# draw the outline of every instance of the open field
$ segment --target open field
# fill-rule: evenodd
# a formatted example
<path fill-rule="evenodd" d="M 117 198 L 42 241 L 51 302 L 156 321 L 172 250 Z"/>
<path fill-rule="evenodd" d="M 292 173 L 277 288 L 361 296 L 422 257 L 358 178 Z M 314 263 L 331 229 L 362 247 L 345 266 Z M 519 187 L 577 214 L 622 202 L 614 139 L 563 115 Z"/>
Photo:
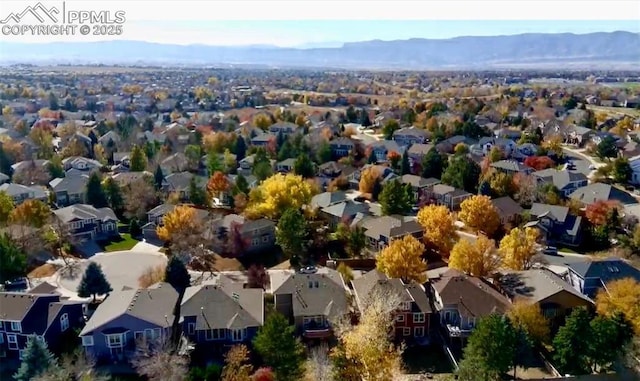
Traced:
<path fill-rule="evenodd" d="M 595 112 L 603 112 L 612 115 L 627 115 L 633 118 L 640 118 L 640 110 L 631 108 L 613 107 L 609 107 L 593 105 L 587 105 L 587 108 Z"/>

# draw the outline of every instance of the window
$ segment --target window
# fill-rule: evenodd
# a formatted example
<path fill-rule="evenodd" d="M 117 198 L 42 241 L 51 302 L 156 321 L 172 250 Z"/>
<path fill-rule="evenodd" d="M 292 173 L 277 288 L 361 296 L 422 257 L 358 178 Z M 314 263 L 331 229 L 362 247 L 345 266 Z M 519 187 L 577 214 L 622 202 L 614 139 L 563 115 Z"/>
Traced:
<path fill-rule="evenodd" d="M 188 333 L 189 335 L 193 335 L 195 332 L 195 325 L 197 324 L 193 323 L 188 323 Z"/>
<path fill-rule="evenodd" d="M 16 321 L 12 322 L 11 323 L 11 330 L 15 332 L 21 332 L 21 323 L 19 322 L 14 322 Z"/>
<path fill-rule="evenodd" d="M 150 341 L 154 340 L 160 337 L 160 333 L 161 335 L 160 329 L 145 329 L 145 338 Z"/>
<path fill-rule="evenodd" d="M 22 360 L 24 355 L 24 350 L 20 350 L 19 353 L 19 359 Z"/>
<path fill-rule="evenodd" d="M 417 337 L 423 337 L 424 335 L 424 327 L 415 327 L 414 330 L 414 336 Z"/>
<path fill-rule="evenodd" d="M 235 341 L 242 341 L 244 338 L 244 330 L 242 329 L 236 329 L 231 331 L 232 335 L 232 340 Z"/>
<path fill-rule="evenodd" d="M 404 322 L 405 318 L 404 314 L 397 314 L 396 317 L 396 322 Z"/>
<path fill-rule="evenodd" d="M 253 238 L 252 241 L 252 246 L 256 246 L 259 245 L 260 241 L 259 238 Z"/>
<path fill-rule="evenodd" d="M 109 348 L 116 347 L 122 347 L 123 345 L 123 341 L 122 334 L 113 334 L 111 335 L 106 335 L 107 344 Z"/>
<path fill-rule="evenodd" d="M 206 340 L 210 341 L 213 340 L 220 340 L 225 338 L 226 337 L 226 333 L 224 329 L 213 329 L 209 330 L 205 330 L 205 336 Z"/>
<path fill-rule="evenodd" d="M 411 334 L 411 328 L 407 327 L 406 327 L 404 328 L 403 329 L 403 336 L 410 336 Z"/>
<path fill-rule="evenodd" d="M 0 330 L 4 330 L 4 325 L 2 321 L 0 321 Z"/>
<path fill-rule="evenodd" d="M 82 222 L 78 221 L 74 222 L 72 222 L 69 224 L 71 229 L 78 229 L 82 227 Z"/>
<path fill-rule="evenodd" d="M 402 309 L 405 310 L 410 310 L 411 308 L 411 303 L 409 302 L 403 302 L 402 305 Z"/>
<path fill-rule="evenodd" d="M 137 341 L 142 340 L 144 336 L 144 332 L 142 331 L 136 331 L 134 334 L 134 339 Z"/>
<path fill-rule="evenodd" d="M 3 344 L 4 342 L 4 335 L 1 331 L 0 333 L 0 344 Z"/>
<path fill-rule="evenodd" d="M 7 336 L 8 348 L 11 350 L 16 350 L 18 349 L 17 336 L 14 334 L 8 334 Z"/>
<path fill-rule="evenodd" d="M 69 328 L 69 317 L 67 313 L 64 313 L 60 318 L 61 331 L 64 332 Z"/>
<path fill-rule="evenodd" d="M 425 317 L 424 313 L 414 313 L 413 316 L 413 322 L 416 323 L 424 323 L 425 321 Z"/>
<path fill-rule="evenodd" d="M 268 243 L 269 241 L 269 237 L 270 236 L 266 235 L 262 237 L 262 242 L 264 243 Z"/>
<path fill-rule="evenodd" d="M 83 336 L 82 339 L 82 345 L 85 346 L 92 346 L 94 345 L 94 341 L 93 336 Z"/>

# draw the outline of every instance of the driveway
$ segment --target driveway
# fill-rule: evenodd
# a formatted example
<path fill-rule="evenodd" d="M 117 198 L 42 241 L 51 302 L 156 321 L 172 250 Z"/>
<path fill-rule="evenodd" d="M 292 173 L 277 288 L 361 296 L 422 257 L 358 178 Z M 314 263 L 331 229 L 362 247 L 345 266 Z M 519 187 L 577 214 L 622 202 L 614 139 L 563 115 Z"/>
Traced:
<path fill-rule="evenodd" d="M 160 246 L 155 245 L 145 241 L 140 241 L 130 250 L 134 252 L 155 253 L 160 253 L 160 251 L 162 247 Z"/>
<path fill-rule="evenodd" d="M 575 170 L 582 173 L 590 179 L 594 176 L 596 171 L 588 168 L 592 165 L 598 168 L 606 165 L 605 163 L 599 162 L 592 157 L 585 153 L 584 154 L 584 149 L 575 149 L 563 147 L 563 151 L 565 155 L 569 158 L 571 158 L 576 167 Z"/>
<path fill-rule="evenodd" d="M 100 264 L 107 279 L 110 283 L 113 290 L 120 290 L 126 286 L 132 288 L 138 288 L 138 279 L 143 272 L 150 267 L 166 264 L 168 259 L 163 253 L 141 252 L 132 250 L 97 254 L 88 260 L 80 262 L 70 271 L 66 270 L 61 270 L 58 274 L 58 284 L 62 287 L 70 291 L 76 291 L 82 276 L 90 261 Z"/>

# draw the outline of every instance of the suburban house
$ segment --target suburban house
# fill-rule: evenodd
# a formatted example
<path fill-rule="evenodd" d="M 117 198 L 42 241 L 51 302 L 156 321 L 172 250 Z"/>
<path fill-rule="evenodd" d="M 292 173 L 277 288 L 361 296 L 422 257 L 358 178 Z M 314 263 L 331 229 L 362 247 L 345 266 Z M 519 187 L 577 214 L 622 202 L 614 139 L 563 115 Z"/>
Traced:
<path fill-rule="evenodd" d="M 143 237 L 146 241 L 153 242 L 159 242 L 160 240 L 156 232 L 156 228 L 163 225 L 163 217 L 175 209 L 176 205 L 170 204 L 162 204 L 155 207 L 147 212 L 147 216 L 148 220 L 146 224 L 142 226 Z"/>
<path fill-rule="evenodd" d="M 330 321 L 341 317 L 348 313 L 347 289 L 341 275 L 337 271 L 327 268 L 319 268 L 315 273 L 307 274 L 288 272 L 270 272 L 271 293 L 274 297 L 275 309 L 293 322 L 297 330 L 305 339 L 328 339 L 333 335 Z"/>
<path fill-rule="evenodd" d="M 355 143 L 351 139 L 344 137 L 340 137 L 328 142 L 332 153 L 332 158 L 337 159 L 348 156 L 348 155 L 355 150 Z"/>
<path fill-rule="evenodd" d="M 409 147 L 414 144 L 423 144 L 429 141 L 430 133 L 426 130 L 417 128 L 412 126 L 399 129 L 393 132 L 393 140 L 397 142 L 400 146 Z"/>
<path fill-rule="evenodd" d="M 491 202 L 498 212 L 500 219 L 501 225 L 510 224 L 516 224 L 519 220 L 521 215 L 524 210 L 521 206 L 510 197 L 508 196 L 492 199 Z"/>
<path fill-rule="evenodd" d="M 450 269 L 430 280 L 434 306 L 438 315 L 440 323 L 444 331 L 450 339 L 459 338 L 467 338 L 482 318 L 486 317 L 492 314 L 505 314 L 509 309 L 511 304 L 508 298 L 495 289 L 483 279 L 466 275 L 454 269 Z"/>
<path fill-rule="evenodd" d="M 0 172 L 0 185 L 10 182 L 10 177 L 6 174 Z"/>
<path fill-rule="evenodd" d="M 238 162 L 239 166 L 238 173 L 243 175 L 246 176 L 251 175 L 251 172 L 254 164 L 255 154 L 254 154 L 247 156 Z M 270 162 L 272 168 L 275 168 L 276 160 L 271 159 Z"/>
<path fill-rule="evenodd" d="M 172 173 L 166 176 L 162 182 L 162 191 L 167 195 L 173 193 L 175 193 L 179 195 L 180 200 L 184 201 L 189 200 L 191 180 L 195 178 L 196 186 L 201 189 L 205 188 L 207 183 L 207 179 L 203 177 L 195 175 L 190 172 L 175 172 L 177 173 Z"/>
<path fill-rule="evenodd" d="M 263 218 L 255 220 L 246 220 L 243 216 L 235 214 L 229 214 L 212 223 L 217 231 L 216 234 L 221 240 L 220 244 L 224 244 L 230 238 L 232 234 L 239 234 L 240 239 L 243 253 L 248 253 L 257 252 L 272 248 L 275 244 L 275 232 L 276 222 Z"/>
<path fill-rule="evenodd" d="M 0 296 L 0 358 L 20 359 L 22 356 L 29 337 L 34 336 L 39 340 L 45 341 L 52 352 L 58 353 L 63 349 L 65 340 L 72 340 L 75 336 L 74 330 L 81 328 L 84 324 L 84 303 L 64 300 L 57 294 L 45 294 L 2 292 Z"/>
<path fill-rule="evenodd" d="M 553 321 L 557 324 L 563 323 L 565 317 L 569 315 L 574 308 L 581 307 L 590 307 L 594 304 L 590 299 L 575 289 L 563 279 L 559 276 L 546 268 L 537 268 L 528 270 L 509 272 L 501 275 L 498 283 L 500 288 L 514 303 L 521 302 L 529 304 L 537 304 L 546 318 Z"/>
<path fill-rule="evenodd" d="M 455 135 L 441 142 L 436 145 L 436 149 L 441 153 L 448 153 L 446 154 L 453 153 L 455 147 L 459 144 L 463 144 L 469 146 L 471 150 L 478 142 L 477 140 L 461 135 Z"/>
<path fill-rule="evenodd" d="M 189 168 L 189 161 L 183 152 L 177 152 L 160 161 L 160 165 L 161 169 L 165 176 L 173 173 L 185 171 Z"/>
<path fill-rule="evenodd" d="M 534 169 L 518 162 L 519 161 L 513 160 L 500 160 L 490 164 L 490 167 L 496 170 L 496 171 L 505 173 L 509 175 L 515 175 L 520 173 L 526 175 L 531 174 L 534 170 Z"/>
<path fill-rule="evenodd" d="M 75 169 L 81 171 L 87 171 L 98 170 L 103 166 L 99 161 L 79 156 L 71 156 L 73 157 L 68 157 L 62 160 L 63 168 L 67 171 L 71 169 Z"/>
<path fill-rule="evenodd" d="M 430 204 L 445 205 L 452 211 L 460 208 L 460 204 L 466 199 L 474 195 L 464 190 L 455 188 L 445 184 L 435 184 L 431 189 L 425 192 L 425 201 Z"/>
<path fill-rule="evenodd" d="M 478 142 L 482 154 L 486 156 L 491 151 L 493 147 L 497 147 L 503 153 L 504 157 L 510 157 L 515 150 L 517 145 L 513 140 L 509 139 L 501 138 L 483 137 Z"/>
<path fill-rule="evenodd" d="M 56 178 L 50 181 L 49 185 L 52 190 L 55 197 L 55 203 L 59 206 L 66 206 L 85 202 L 86 185 L 87 185 L 89 179 L 89 175 L 75 170 L 70 170 L 64 178 Z"/>
<path fill-rule="evenodd" d="M 281 134 L 285 136 L 285 137 L 294 133 L 299 129 L 298 125 L 290 122 L 279 122 L 272 125 L 268 128 L 270 134 L 275 135 Z"/>
<path fill-rule="evenodd" d="M 553 184 L 561 193 L 563 197 L 567 197 L 578 188 L 588 185 L 588 178 L 583 173 L 576 171 L 563 170 L 563 171 L 552 168 L 534 172 L 532 174 L 537 180 L 539 184 Z"/>
<path fill-rule="evenodd" d="M 401 155 L 404 153 L 405 148 L 401 146 L 395 141 L 384 140 L 382 141 L 376 141 L 369 144 L 368 147 L 373 153 L 375 157 L 377 162 L 382 163 L 387 162 L 388 153 L 395 152 Z"/>
<path fill-rule="evenodd" d="M 401 177 L 401 182 L 404 184 L 409 184 L 413 191 L 413 199 L 415 204 L 417 204 L 426 197 L 427 194 L 432 190 L 434 185 L 440 184 L 440 180 L 434 178 L 430 178 L 426 179 L 416 175 L 406 174 Z"/>
<path fill-rule="evenodd" d="M 636 185 L 640 185 L 640 154 L 636 156 L 629 159 L 629 163 L 631 167 L 632 171 L 632 174 L 630 182 Z"/>
<path fill-rule="evenodd" d="M 325 192 L 315 195 L 312 197 L 309 205 L 313 208 L 316 209 L 324 208 L 332 205 L 347 201 L 346 193 L 343 191 L 338 191 L 334 192 Z"/>
<path fill-rule="evenodd" d="M 0 191 L 5 192 L 8 196 L 12 198 L 15 205 L 18 205 L 24 202 L 24 201 L 33 199 L 42 201 L 46 203 L 48 200 L 48 194 L 43 188 L 36 186 L 26 186 L 18 184 L 12 183 L 5 183 L 0 186 Z"/>
<path fill-rule="evenodd" d="M 108 207 L 98 209 L 90 205 L 84 204 L 73 205 L 54 210 L 53 212 L 60 222 L 68 229 L 70 234 L 77 240 L 94 240 L 107 239 L 118 235 L 118 231 L 117 226 L 118 220 L 114 212 Z"/>
<path fill-rule="evenodd" d="M 286 173 L 293 172 L 296 159 L 292 158 L 289 158 L 282 161 L 279 161 L 276 165 L 276 171 L 282 173 Z"/>
<path fill-rule="evenodd" d="M 174 321 L 174 312 L 178 298 L 178 294 L 172 286 L 166 283 L 162 283 L 153 288 L 134 290 L 129 289 L 112 292 L 98 307 L 82 330 L 79 335 L 86 353 L 91 356 L 99 363 L 111 362 L 125 363 L 134 355 L 137 346 L 142 344 L 142 340 L 151 342 L 169 337 Z"/>
<path fill-rule="evenodd" d="M 395 337 L 400 340 L 411 340 L 423 343 L 428 341 L 430 330 L 430 323 L 432 311 L 424 286 L 417 284 L 405 284 L 401 279 L 389 277 L 375 269 L 351 281 L 356 304 L 361 314 L 365 309 L 370 297 L 397 297 L 400 304 L 394 315 Z"/>
<path fill-rule="evenodd" d="M 41 159 L 37 159 L 33 160 L 26 160 L 18 162 L 12 165 L 11 166 L 12 175 L 15 177 L 22 176 L 23 173 L 27 171 L 32 171 L 36 169 L 41 170 L 48 174 L 49 161 Z"/>
<path fill-rule="evenodd" d="M 412 166 L 421 165 L 423 159 L 432 148 L 434 148 L 433 144 L 425 144 L 418 143 L 411 145 L 407 152 Z"/>
<path fill-rule="evenodd" d="M 267 147 L 270 141 L 271 142 L 274 138 L 274 136 L 270 134 L 265 133 L 261 133 L 250 139 L 252 140 L 251 141 L 251 145 L 253 146 L 262 147 Z"/>
<path fill-rule="evenodd" d="M 623 260 L 618 258 L 610 258 L 602 260 L 572 263 L 568 264 L 568 270 L 564 277 L 567 282 L 573 286 L 576 290 L 585 295 L 594 298 L 598 292 L 603 289 L 606 290 L 606 285 L 612 281 L 627 278 L 631 278 L 640 283 L 640 271 Z"/>
<path fill-rule="evenodd" d="M 638 202 L 632 195 L 611 185 L 602 183 L 593 183 L 577 189 L 569 195 L 569 197 L 586 205 L 592 204 L 599 201 L 615 201 L 619 202 L 623 205 L 628 204 L 634 204 Z"/>
<path fill-rule="evenodd" d="M 565 143 L 570 144 L 580 147 L 587 143 L 593 135 L 594 131 L 588 128 L 575 125 L 570 125 L 565 131 Z"/>
<path fill-rule="evenodd" d="M 319 216 L 328 222 L 328 223 L 331 228 L 335 228 L 342 222 L 352 220 L 358 213 L 368 214 L 370 209 L 369 204 L 351 200 L 341 201 L 342 202 L 333 203 L 327 206 L 320 208 L 319 212 Z"/>
<path fill-rule="evenodd" d="M 525 226 L 538 228 L 542 238 L 548 244 L 561 244 L 569 246 L 578 246 L 581 241 L 581 233 L 582 217 L 571 214 L 568 207 L 536 203 L 533 203 L 529 213 L 532 219 Z"/>
<path fill-rule="evenodd" d="M 258 329 L 264 322 L 264 289 L 244 288 L 242 283 L 236 282 L 222 275 L 215 284 L 204 284 L 187 288 L 181 303 L 180 311 L 183 333 L 189 340 L 208 351 L 223 348 L 239 343 L 249 343 L 256 334 Z"/>
<path fill-rule="evenodd" d="M 390 216 L 372 217 L 367 219 L 363 219 L 359 226 L 365 229 L 365 234 L 367 242 L 367 246 L 372 250 L 376 251 L 381 250 L 388 246 L 394 240 L 403 238 L 409 234 L 421 240 L 424 232 L 423 228 L 414 218 L 394 215 L 396 216 Z"/>

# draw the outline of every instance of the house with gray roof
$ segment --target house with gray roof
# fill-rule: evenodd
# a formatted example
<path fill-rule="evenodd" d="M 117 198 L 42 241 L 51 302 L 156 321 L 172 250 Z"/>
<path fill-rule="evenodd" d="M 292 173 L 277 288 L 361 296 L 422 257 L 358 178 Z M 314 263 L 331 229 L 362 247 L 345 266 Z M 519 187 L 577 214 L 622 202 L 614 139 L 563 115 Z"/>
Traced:
<path fill-rule="evenodd" d="M 577 189 L 569 195 L 569 197 L 582 203 L 588 205 L 601 201 L 616 201 L 623 205 L 639 203 L 633 196 L 626 192 L 611 185 L 602 183 L 593 183 Z"/>
<path fill-rule="evenodd" d="M 82 328 L 84 324 L 83 312 L 84 308 L 84 302 L 63 300 L 60 295 L 49 293 L 45 294 L 2 292 L 0 296 L 0 354 L 9 359 L 21 359 L 30 336 L 34 336 L 39 340 L 46 342 L 49 349 L 55 353 L 59 353 L 62 349 L 66 340 L 73 339 L 75 335 L 74 330 Z"/>
<path fill-rule="evenodd" d="M 79 172 L 79 171 L 73 169 L 68 172 L 64 178 L 56 178 L 50 181 L 49 185 L 52 190 L 55 197 L 55 203 L 59 206 L 66 206 L 85 202 L 86 185 L 87 185 L 89 178 L 88 174 Z"/>
<path fill-rule="evenodd" d="M 575 288 L 579 292 L 593 299 L 600 290 L 606 290 L 606 287 L 610 282 L 626 278 L 634 279 L 636 282 L 640 282 L 640 270 L 620 258 L 607 258 L 609 259 L 580 262 L 568 264 L 568 270 L 565 276 L 565 280 Z"/>
<path fill-rule="evenodd" d="M 221 276 L 215 284 L 204 284 L 188 287 L 181 302 L 180 310 L 183 334 L 199 347 L 208 351 L 214 347 L 221 347 L 243 343 L 250 343 L 260 327 L 264 324 L 264 290 L 260 288 L 244 288 L 243 283 L 234 281 L 225 276 Z"/>
<path fill-rule="evenodd" d="M 10 176 L 6 174 L 0 172 L 0 185 L 6 183 L 8 183 L 10 180 Z"/>
<path fill-rule="evenodd" d="M 82 330 L 79 335 L 86 353 L 96 359 L 99 363 L 112 362 L 122 362 L 134 355 L 137 346 L 144 340 L 148 342 L 165 339 L 170 337 L 175 318 L 174 314 L 179 295 L 172 286 L 166 283 L 161 283 L 155 288 L 113 291 L 98 307 Z"/>
<path fill-rule="evenodd" d="M 215 249 L 224 252 L 229 244 L 241 246 L 239 255 L 241 255 L 263 251 L 274 248 L 275 242 L 275 236 L 276 222 L 268 219 L 262 218 L 254 220 L 247 220 L 243 216 L 235 214 L 229 214 L 213 222 L 213 228 L 218 238 L 214 244 Z"/>
<path fill-rule="evenodd" d="M 63 166 L 66 172 L 71 169 L 75 169 L 81 171 L 88 171 L 99 170 L 103 165 L 99 161 L 91 159 L 84 157 L 76 156 L 68 157 L 62 160 Z"/>
<path fill-rule="evenodd" d="M 531 174 L 534 170 L 534 169 L 518 162 L 514 160 L 500 160 L 490 164 L 490 167 L 497 171 L 505 173 L 510 175 L 514 175 L 520 173 L 527 175 Z"/>
<path fill-rule="evenodd" d="M 393 132 L 393 140 L 397 142 L 400 146 L 409 147 L 415 144 L 423 144 L 429 141 L 431 134 L 429 131 L 411 126 L 413 127 L 407 127 L 401 128 Z"/>
<path fill-rule="evenodd" d="M 424 178 L 420 176 L 409 174 L 404 174 L 400 179 L 403 184 L 411 186 L 413 193 L 413 199 L 415 204 L 417 204 L 426 197 L 426 194 L 432 191 L 433 187 L 438 184 L 440 184 L 440 180 L 435 178 Z"/>
<path fill-rule="evenodd" d="M 332 158 L 337 159 L 348 156 L 348 155 L 355 150 L 356 144 L 352 139 L 344 137 L 338 137 L 338 138 L 331 140 L 329 144 L 332 154 Z"/>
<path fill-rule="evenodd" d="M 533 227 L 539 230 L 543 239 L 549 244 L 561 244 L 571 246 L 579 246 L 582 236 L 582 217 L 571 214 L 568 207 L 547 204 L 533 203 L 529 213 L 531 217 L 531 221 L 525 224 L 526 227 Z"/>
<path fill-rule="evenodd" d="M 429 299 L 423 285 L 417 284 L 407 284 L 397 278 L 391 278 L 375 269 L 368 272 L 362 276 L 351 281 L 354 296 L 358 310 L 363 313 L 366 309 L 369 298 L 376 297 L 396 297 L 400 303 L 394 314 L 394 327 L 396 340 L 417 341 L 423 343 L 428 340 L 430 333 L 430 323 L 432 311 Z"/>
<path fill-rule="evenodd" d="M 384 163 L 388 161 L 387 157 L 391 152 L 395 152 L 400 155 L 402 155 L 407 147 L 400 146 L 396 141 L 383 140 L 381 141 L 376 141 L 372 142 L 368 145 L 367 149 L 372 151 L 378 163 Z"/>
<path fill-rule="evenodd" d="M 300 129 L 297 124 L 289 122 L 280 122 L 273 124 L 268 128 L 269 134 L 274 135 L 282 134 L 286 137 L 296 132 Z"/>
<path fill-rule="evenodd" d="M 109 207 L 100 208 L 96 208 L 91 205 L 85 204 L 75 204 L 69 206 L 54 210 L 53 213 L 62 224 L 66 226 L 72 236 L 77 240 L 97 240 L 108 239 L 119 235 L 117 228 L 118 219 L 113 211 Z"/>
<path fill-rule="evenodd" d="M 271 293 L 274 297 L 275 309 L 291 320 L 294 324 L 298 333 L 308 339 L 329 339 L 332 335 L 332 330 L 330 322 L 343 316 L 349 312 L 347 295 L 348 291 L 341 276 L 337 271 L 327 268 L 319 268 L 315 273 L 311 274 L 296 273 L 292 271 L 282 272 L 270 272 Z"/>
<path fill-rule="evenodd" d="M 523 208 L 509 196 L 502 197 L 490 200 L 498 212 L 500 219 L 502 225 L 509 223 L 516 223 L 519 219 L 523 211 Z"/>
<path fill-rule="evenodd" d="M 324 192 L 313 196 L 310 202 L 310 206 L 315 209 L 319 208 L 323 208 L 339 203 L 347 201 L 346 193 L 343 191 L 338 191 L 334 192 Z"/>
<path fill-rule="evenodd" d="M 286 173 L 293 172 L 296 159 L 292 158 L 288 158 L 288 159 L 283 160 L 276 163 L 276 171 L 282 173 Z"/>
<path fill-rule="evenodd" d="M 423 159 L 427 154 L 435 146 L 432 144 L 421 143 L 417 143 L 411 145 L 407 152 L 412 166 L 416 166 L 421 164 Z"/>
<path fill-rule="evenodd" d="M 336 228 L 339 223 L 353 219 L 358 213 L 369 213 L 369 204 L 351 200 L 347 200 L 338 203 L 334 203 L 320 209 L 319 216 L 328 222 L 329 226 Z"/>
<path fill-rule="evenodd" d="M 274 136 L 270 134 L 266 133 L 261 133 L 250 139 L 252 140 L 251 141 L 251 145 L 261 147 L 267 147 L 267 146 L 272 139 L 274 139 Z"/>
<path fill-rule="evenodd" d="M 576 146 L 581 147 L 589 141 L 594 134 L 594 130 L 588 129 L 590 128 L 574 125 L 570 125 L 564 130 L 565 142 Z"/>
<path fill-rule="evenodd" d="M 582 172 L 565 170 L 561 171 L 554 168 L 547 169 L 533 172 L 532 174 L 537 180 L 539 184 L 552 184 L 559 190 L 564 197 L 567 197 L 577 189 L 588 185 L 588 178 Z"/>
<path fill-rule="evenodd" d="M 425 192 L 425 199 L 427 203 L 447 206 L 451 210 L 458 210 L 462 202 L 466 199 L 472 196 L 472 194 L 462 189 L 458 189 L 454 187 L 444 184 L 436 184 L 431 187 L 431 189 Z"/>
<path fill-rule="evenodd" d="M 406 235 L 411 235 L 419 239 L 423 237 L 424 229 L 414 218 L 395 215 L 393 216 L 384 216 L 367 219 L 362 220 L 361 227 L 365 229 L 365 234 L 367 241 L 367 245 L 370 250 L 377 251 L 381 250 L 390 245 L 391 242 L 398 239 L 403 239 Z"/>
<path fill-rule="evenodd" d="M 162 191 L 167 195 L 172 193 L 176 193 L 179 195 L 180 199 L 184 201 L 189 200 L 189 193 L 191 180 L 195 178 L 197 186 L 201 189 L 205 190 L 208 179 L 193 174 L 193 173 L 184 171 L 186 172 L 178 172 L 167 175 L 162 182 Z"/>
<path fill-rule="evenodd" d="M 177 152 L 164 159 L 160 162 L 160 166 L 163 173 L 166 176 L 173 173 L 176 173 L 188 170 L 189 166 L 189 161 L 183 152 Z"/>
<path fill-rule="evenodd" d="M 32 199 L 39 200 L 46 203 L 48 200 L 48 192 L 44 188 L 37 186 L 25 186 L 20 184 L 10 183 L 5 183 L 0 186 L 0 191 L 4 191 L 7 195 L 13 199 L 15 205 L 18 205 L 24 202 L 24 201 Z"/>

